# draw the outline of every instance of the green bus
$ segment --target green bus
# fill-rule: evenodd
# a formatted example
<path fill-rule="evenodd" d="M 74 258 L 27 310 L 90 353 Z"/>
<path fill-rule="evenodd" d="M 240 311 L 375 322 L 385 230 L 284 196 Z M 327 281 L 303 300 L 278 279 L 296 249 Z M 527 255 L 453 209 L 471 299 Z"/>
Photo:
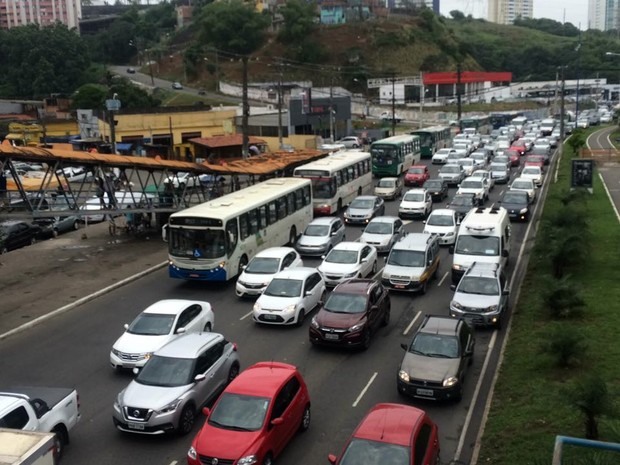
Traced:
<path fill-rule="evenodd" d="M 372 174 L 377 177 L 392 176 L 398 176 L 402 173 L 407 171 L 413 164 L 419 162 L 421 155 L 421 149 L 420 138 L 415 135 L 405 134 L 390 137 L 377 141 L 371 144 L 370 151 L 372 163 Z"/>
<path fill-rule="evenodd" d="M 491 120 L 490 116 L 486 115 L 484 116 L 474 116 L 470 117 L 462 118 L 459 123 L 460 132 L 467 132 L 466 129 L 474 129 L 476 133 L 481 134 L 489 134 L 492 128 Z"/>
<path fill-rule="evenodd" d="M 421 148 L 421 158 L 432 158 L 433 154 L 439 149 L 449 147 L 452 141 L 452 132 L 450 127 L 446 126 L 435 126 L 420 129 L 412 132 L 409 134 L 418 136 L 420 138 Z"/>

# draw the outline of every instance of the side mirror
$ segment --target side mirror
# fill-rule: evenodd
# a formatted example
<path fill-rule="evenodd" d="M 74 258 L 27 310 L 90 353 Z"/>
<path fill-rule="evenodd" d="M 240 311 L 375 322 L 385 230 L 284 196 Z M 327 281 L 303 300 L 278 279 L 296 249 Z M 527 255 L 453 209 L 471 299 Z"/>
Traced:
<path fill-rule="evenodd" d="M 502 290 L 502 295 L 507 296 L 509 296 L 510 292 L 506 290 L 504 290 L 503 292 Z"/>
<path fill-rule="evenodd" d="M 500 204 L 503 202 L 500 200 L 498 200 L 497 203 Z"/>
<path fill-rule="evenodd" d="M 328 460 L 331 464 L 335 464 L 337 460 L 337 457 L 333 454 L 329 454 L 328 456 Z"/>
<path fill-rule="evenodd" d="M 450 287 L 451 290 L 454 291 L 455 291 L 457 286 L 455 284 L 451 284 Z"/>
<path fill-rule="evenodd" d="M 244 271 L 247 267 L 247 265 L 242 265 L 241 269 L 242 268 Z"/>
<path fill-rule="evenodd" d="M 509 255 L 509 251 L 506 249 L 505 248 L 502 252 L 502 257 L 508 257 Z"/>
<path fill-rule="evenodd" d="M 366 258 L 362 258 L 361 263 L 364 263 L 368 261 L 368 260 L 367 256 Z"/>
<path fill-rule="evenodd" d="M 379 310 L 379 307 L 375 305 L 373 305 L 372 307 L 371 305 L 370 311 L 375 312 Z"/>
<path fill-rule="evenodd" d="M 194 381 L 196 382 L 200 382 L 206 379 L 206 375 L 204 374 L 199 374 L 195 376 Z"/>
<path fill-rule="evenodd" d="M 277 417 L 279 418 L 276 418 L 271 421 L 271 425 L 273 426 L 277 426 L 283 424 L 283 420 L 284 421 L 282 417 Z"/>
<path fill-rule="evenodd" d="M 180 327 L 182 328 L 177 329 L 175 333 L 178 334 L 184 334 L 186 332 L 186 328 L 184 327 Z"/>
<path fill-rule="evenodd" d="M 338 231 L 335 231 L 331 232 L 330 236 L 332 236 L 332 237 L 337 235 L 338 233 Z"/>
<path fill-rule="evenodd" d="M 425 224 L 426 224 L 426 220 L 423 220 L 422 223 Z"/>
<path fill-rule="evenodd" d="M 326 255 L 321 255 L 321 259 L 325 259 L 326 257 Z"/>
<path fill-rule="evenodd" d="M 168 242 L 167 235 L 168 230 L 168 226 L 167 224 L 163 226 L 162 227 L 162 239 L 164 242 Z"/>
<path fill-rule="evenodd" d="M 202 412 L 204 415 L 208 417 L 210 412 L 210 409 L 207 407 L 203 407 Z"/>
<path fill-rule="evenodd" d="M 406 344 L 402 343 L 401 342 L 400 346 L 402 349 L 407 350 L 408 350 L 408 348 Z"/>
<path fill-rule="evenodd" d="M 450 246 L 448 250 L 449 254 L 454 254 L 454 246 Z"/>
<path fill-rule="evenodd" d="M 123 325 L 125 330 L 127 330 L 129 328 L 129 324 L 125 324 Z"/>
<path fill-rule="evenodd" d="M 139 368 L 135 367 L 134 367 L 132 371 L 132 372 L 134 375 L 138 375 L 138 374 L 140 370 Z"/>

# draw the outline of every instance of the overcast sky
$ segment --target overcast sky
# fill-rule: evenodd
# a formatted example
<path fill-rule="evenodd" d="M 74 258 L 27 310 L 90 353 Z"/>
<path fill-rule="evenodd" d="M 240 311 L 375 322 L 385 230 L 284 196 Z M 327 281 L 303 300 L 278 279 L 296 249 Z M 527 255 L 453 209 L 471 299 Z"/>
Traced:
<path fill-rule="evenodd" d="M 588 17 L 588 0 L 534 0 L 534 18 L 547 18 L 562 22 L 570 22 L 577 26 L 581 23 L 581 29 L 587 29 Z M 440 0 L 441 15 L 449 16 L 449 12 L 453 10 L 458 10 L 462 11 L 466 14 L 471 14 L 475 17 L 487 18 L 487 0 Z"/>

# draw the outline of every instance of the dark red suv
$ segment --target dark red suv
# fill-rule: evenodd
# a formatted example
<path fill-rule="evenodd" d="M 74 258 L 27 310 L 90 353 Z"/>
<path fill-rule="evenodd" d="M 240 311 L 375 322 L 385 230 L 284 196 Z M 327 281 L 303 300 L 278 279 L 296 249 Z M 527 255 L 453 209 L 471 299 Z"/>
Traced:
<path fill-rule="evenodd" d="M 379 282 L 369 279 L 352 279 L 339 284 L 333 291 L 312 320 L 309 330 L 309 339 L 312 344 L 331 345 L 335 346 L 368 348 L 370 344 L 372 335 L 382 326 L 386 326 L 389 322 L 391 305 L 389 293 Z"/>

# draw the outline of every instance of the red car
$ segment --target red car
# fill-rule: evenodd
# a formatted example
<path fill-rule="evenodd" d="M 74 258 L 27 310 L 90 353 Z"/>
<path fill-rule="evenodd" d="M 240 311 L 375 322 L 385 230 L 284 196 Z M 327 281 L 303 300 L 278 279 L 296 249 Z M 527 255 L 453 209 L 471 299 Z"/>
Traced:
<path fill-rule="evenodd" d="M 526 157 L 525 161 L 524 166 L 539 166 L 543 171 L 544 169 L 545 161 L 545 157 L 540 155 L 530 155 Z"/>
<path fill-rule="evenodd" d="M 206 407 L 202 409 L 207 418 L 205 424 L 193 440 L 187 455 L 188 465 L 217 464 L 253 464 L 270 465 L 293 437 L 297 431 L 305 431 L 310 425 L 310 399 L 306 384 L 298 370 L 293 365 L 277 362 L 260 362 L 243 371 L 227 386 L 211 410 Z"/>
<path fill-rule="evenodd" d="M 422 186 L 426 180 L 430 179 L 430 173 L 428 167 L 424 165 L 413 165 L 407 172 L 405 175 L 404 182 L 405 186 Z"/>
<path fill-rule="evenodd" d="M 440 450 L 437 426 L 424 411 L 411 406 L 389 403 L 380 403 L 373 407 L 357 427 L 340 457 L 330 454 L 327 459 L 334 465 L 358 465 L 368 463 L 422 465 L 435 465 L 439 463 L 439 454 Z"/>
<path fill-rule="evenodd" d="M 525 154 L 527 151 L 527 146 L 525 141 L 521 140 L 518 140 L 514 142 L 513 143 L 509 149 L 510 150 L 518 151 L 521 156 Z"/>
<path fill-rule="evenodd" d="M 520 159 L 521 155 L 518 151 L 514 150 L 511 148 L 505 152 L 505 155 L 509 157 L 510 165 L 512 167 L 518 167 L 520 164 Z"/>

